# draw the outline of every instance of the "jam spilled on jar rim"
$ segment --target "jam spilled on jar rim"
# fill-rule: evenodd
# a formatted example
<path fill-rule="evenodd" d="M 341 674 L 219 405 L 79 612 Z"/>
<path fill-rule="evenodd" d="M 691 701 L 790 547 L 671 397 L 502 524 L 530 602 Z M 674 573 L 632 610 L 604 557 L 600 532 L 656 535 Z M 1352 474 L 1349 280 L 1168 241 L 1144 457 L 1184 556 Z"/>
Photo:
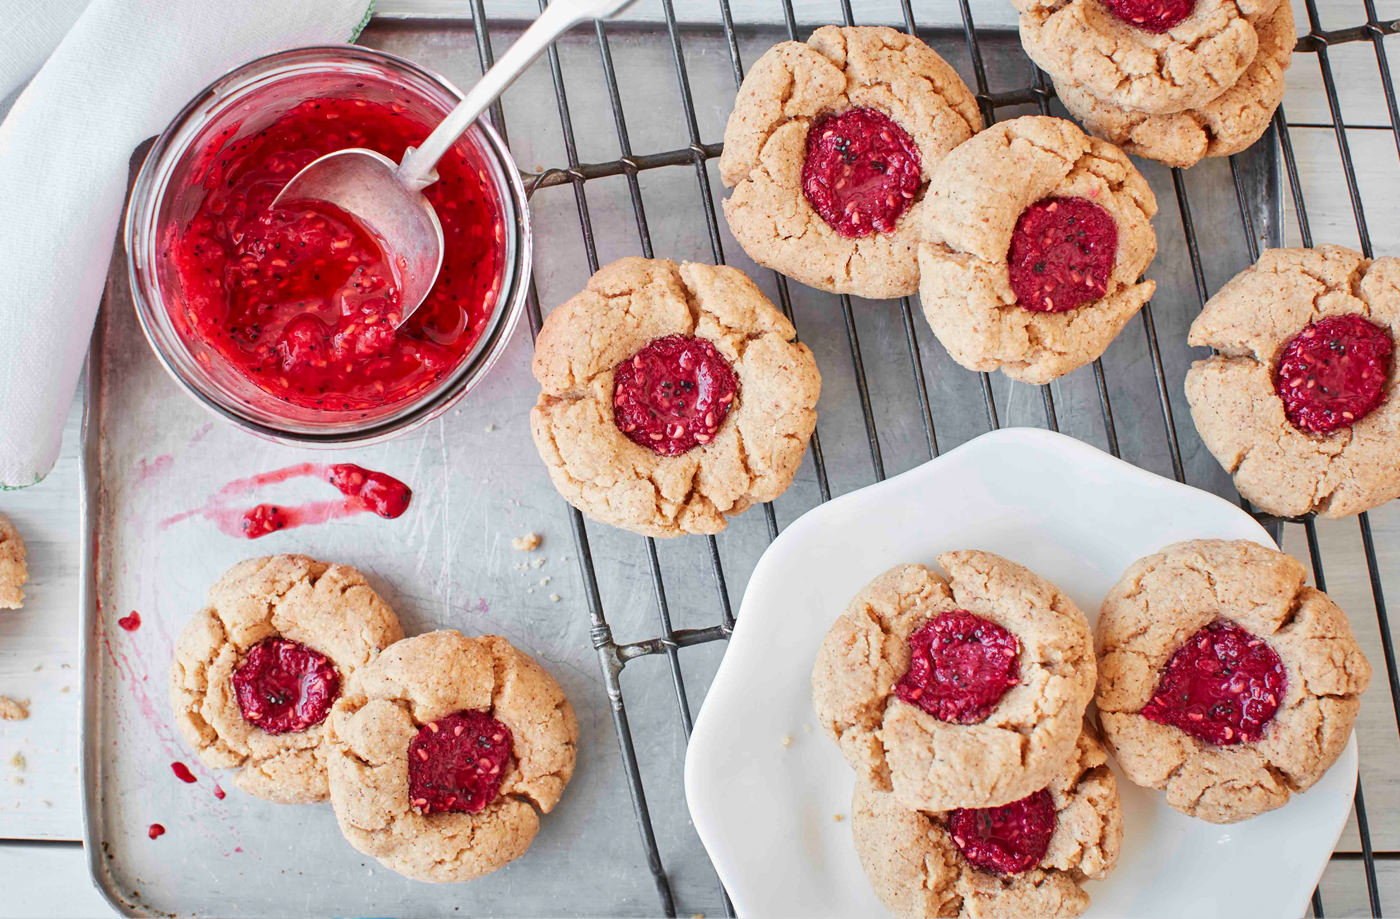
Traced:
<path fill-rule="evenodd" d="M 410 805 L 419 813 L 425 815 L 437 812 L 480 813 L 497 798 L 503 780 L 511 765 L 513 753 L 513 737 L 509 728 L 485 711 L 463 710 L 423 725 L 408 746 L 407 755 Z"/>
<path fill-rule="evenodd" d="M 733 406 L 738 393 L 738 380 L 731 365 L 710 340 L 696 337 L 673 335 L 655 339 L 617 366 L 614 373 L 613 404 L 614 422 L 619 431 L 635 443 L 663 456 L 675 456 L 712 442 Z"/>
<path fill-rule="evenodd" d="M 1384 402 L 1393 366 L 1394 343 L 1388 330 L 1358 314 L 1344 314 L 1326 317 L 1309 324 L 1285 345 L 1274 375 L 1275 389 L 1283 403 L 1286 417 L 1295 428 L 1309 434 L 1326 434 L 1349 427 L 1366 417 Z"/>
<path fill-rule="evenodd" d="M 232 677 L 236 700 L 245 720 L 269 734 L 282 734 L 303 731 L 324 721 L 340 693 L 341 681 L 339 672 L 328 657 L 303 644 L 280 637 L 270 637 L 259 642 L 248 650 Z"/>
<path fill-rule="evenodd" d="M 947 815 L 947 829 L 957 849 L 975 867 L 998 875 L 1013 875 L 1022 873 L 1039 864 L 1044 857 L 1057 824 L 1057 815 L 1050 791 L 1042 789 L 1026 797 L 999 807 L 972 809 L 955 809 Z"/>
<path fill-rule="evenodd" d="M 937 615 L 909 636 L 910 662 L 908 669 L 895 687 L 895 696 L 945 722 L 966 724 L 981 723 L 991 714 L 1007 691 L 1019 683 L 1019 643 L 1013 634 L 998 624 L 964 610 L 955 610 Z"/>
<path fill-rule="evenodd" d="M 922 182 L 920 155 L 911 135 L 884 113 L 868 108 L 855 108 L 821 116 L 809 129 L 801 178 L 804 197 L 823 220 L 842 237 L 857 238 L 894 231 L 897 221 L 912 204 Z"/>
<path fill-rule="evenodd" d="M 1019 306 L 1037 312 L 1066 312 L 1104 297 L 1116 259 L 1118 233 L 1114 219 L 1103 207 L 1085 198 L 1073 197 L 1049 197 L 1036 202 L 1022 212 L 1015 226 L 1007 254 L 1009 280 Z"/>
<path fill-rule="evenodd" d="M 189 220 L 168 226 L 161 240 L 161 252 L 178 278 L 178 295 L 172 298 L 172 318 L 182 336 L 203 344 L 259 390 L 298 408 L 337 413 L 369 413 L 408 402 L 430 390 L 463 363 L 495 314 L 505 270 L 504 210 L 498 189 L 480 153 L 467 141 L 459 142 L 438 165 L 439 180 L 424 191 L 439 215 L 444 235 L 444 260 L 437 284 L 407 323 L 396 329 L 402 310 L 396 272 L 373 237 L 353 219 L 324 203 L 290 202 L 271 210 L 271 201 L 297 171 L 321 154 L 349 147 L 366 147 L 398 159 L 406 147 L 418 145 L 430 130 L 426 103 L 397 88 L 389 100 L 332 96 L 304 100 L 259 129 L 244 131 L 241 122 L 227 126 L 203 142 L 192 178 L 204 195 Z"/>

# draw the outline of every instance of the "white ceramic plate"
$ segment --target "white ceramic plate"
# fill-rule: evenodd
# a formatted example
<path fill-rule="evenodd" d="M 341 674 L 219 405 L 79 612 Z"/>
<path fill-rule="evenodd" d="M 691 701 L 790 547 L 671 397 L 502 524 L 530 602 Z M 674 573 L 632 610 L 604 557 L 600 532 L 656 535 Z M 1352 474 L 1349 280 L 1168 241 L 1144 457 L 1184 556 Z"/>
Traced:
<path fill-rule="evenodd" d="M 1131 562 L 1177 540 L 1206 537 L 1248 539 L 1273 546 L 1267 533 L 1246 513 L 1218 497 L 1151 474 L 1062 435 L 1031 429 L 1010 429 L 987 434 L 921 467 L 817 507 L 790 526 L 763 555 L 750 579 L 734 635 L 696 723 L 686 762 L 686 792 L 694 824 L 741 916 L 878 916 L 884 912 L 860 869 L 847 821 L 854 777 L 833 743 L 816 729 L 810 701 L 810 671 L 821 638 L 852 596 L 870 579 L 899 562 L 933 563 L 938 552 L 963 548 L 987 549 L 1023 564 L 1065 589 L 1093 621 L 1103 596 Z M 1276 811 L 1232 826 L 1214 826 L 1168 809 L 1160 794 L 1130 785 L 1119 774 L 1125 829 L 1122 857 L 1109 879 L 1088 884 L 1094 917 L 1300 917 L 1348 816 L 1358 771 L 1354 737 L 1339 761 L 1313 789 Z"/>

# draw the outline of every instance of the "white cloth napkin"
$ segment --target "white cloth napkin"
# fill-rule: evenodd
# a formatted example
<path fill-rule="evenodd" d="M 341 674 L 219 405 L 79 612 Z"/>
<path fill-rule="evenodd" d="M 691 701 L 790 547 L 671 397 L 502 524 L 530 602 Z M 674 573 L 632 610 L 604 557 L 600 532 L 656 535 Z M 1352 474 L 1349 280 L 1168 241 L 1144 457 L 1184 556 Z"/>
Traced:
<path fill-rule="evenodd" d="M 256 56 L 295 46 L 352 40 L 369 15 L 369 0 L 91 0 L 14 104 L 0 128 L 0 254 L 5 280 L 0 290 L 0 487 L 24 487 L 44 478 L 57 457 L 63 423 L 78 380 L 107 271 L 127 184 L 130 155 L 141 141 L 159 132 L 190 97 L 221 73 Z M 52 19 L 25 30 L 31 48 L 54 31 Z"/>

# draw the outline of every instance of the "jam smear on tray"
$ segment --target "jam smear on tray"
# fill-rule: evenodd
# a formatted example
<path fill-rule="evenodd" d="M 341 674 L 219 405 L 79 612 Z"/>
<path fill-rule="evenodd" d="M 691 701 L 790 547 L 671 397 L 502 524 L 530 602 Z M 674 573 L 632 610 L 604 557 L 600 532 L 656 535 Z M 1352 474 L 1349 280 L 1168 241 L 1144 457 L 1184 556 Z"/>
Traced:
<path fill-rule="evenodd" d="M 1393 363 L 1394 344 L 1389 331 L 1356 313 L 1326 317 L 1308 325 L 1285 345 L 1274 378 L 1275 388 L 1283 403 L 1286 416 L 1294 427 L 1306 433 L 1325 434 L 1353 425 L 1372 412 L 1383 402 Z"/>
<path fill-rule="evenodd" d="M 341 682 L 339 672 L 329 658 L 305 645 L 284 638 L 272 637 L 263 640 L 251 648 L 234 672 L 232 680 L 238 705 L 245 720 L 271 735 L 303 731 L 324 721 L 340 692 Z"/>
<path fill-rule="evenodd" d="M 1286 688 L 1286 673 L 1278 654 L 1263 640 L 1230 621 L 1219 620 L 1197 631 L 1171 656 L 1162 671 L 1156 689 L 1140 713 L 1150 721 L 1177 728 L 1206 743 L 1223 746 L 1259 741 L 1276 713 Z"/>
<path fill-rule="evenodd" d="M 1153 33 L 1163 33 L 1178 25 L 1193 13 L 1196 5 L 1196 0 L 1104 0 L 1105 6 L 1120 20 L 1134 27 Z"/>
<path fill-rule="evenodd" d="M 675 456 L 712 441 L 724 422 L 738 394 L 738 381 L 730 363 L 709 340 L 672 334 L 652 341 L 615 368 L 613 398 L 614 422 L 618 429 L 635 443 L 664 456 Z"/>
<path fill-rule="evenodd" d="M 896 697 L 922 709 L 942 721 L 960 724 L 980 723 L 988 717 L 1008 690 L 1019 683 L 1019 643 L 1014 635 L 1002 626 L 964 610 L 955 610 L 937 615 L 909 636 L 911 660 L 908 670 L 895 686 Z"/>
<path fill-rule="evenodd" d="M 202 153 L 197 176 L 205 196 L 186 224 L 173 226 L 163 242 L 163 253 L 177 273 L 182 293 L 175 320 L 182 333 L 206 344 L 243 376 L 274 397 L 303 408 L 340 412 L 364 411 L 411 400 L 457 368 L 472 349 L 495 309 L 504 269 L 503 211 L 498 191 L 475 150 L 463 141 L 436 166 L 440 179 L 424 191 L 440 217 L 445 241 L 443 266 L 436 285 L 408 322 L 396 330 L 402 307 L 396 274 L 375 238 L 353 219 L 324 203 L 290 202 L 271 210 L 270 203 L 297 171 L 322 154 L 349 147 L 370 148 L 398 160 L 406 147 L 418 145 L 430 131 L 402 102 L 334 97 L 307 99 L 261 129 L 233 138 L 237 125 L 212 138 Z"/>
<path fill-rule="evenodd" d="M 1040 200 L 1024 210 L 1016 222 L 1007 256 L 1010 283 L 1021 307 L 1038 312 L 1065 312 L 1098 300 L 1104 295 L 1116 260 L 1117 228 L 1112 216 L 1101 206 L 1085 198 L 1069 197 L 1053 197 Z"/>
<path fill-rule="evenodd" d="M 1057 822 L 1057 816 L 1050 793 L 1043 789 L 1024 798 L 999 807 L 952 810 L 947 817 L 947 829 L 955 845 L 969 863 L 982 870 L 1001 875 L 1019 874 L 1039 864 L 1047 850 Z"/>
<path fill-rule="evenodd" d="M 422 726 L 408 746 L 409 797 L 412 805 L 419 813 L 452 812 L 479 813 L 497 798 L 502 781 L 511 764 L 514 739 L 509 728 L 485 711 L 464 710 Z"/>
<path fill-rule="evenodd" d="M 884 113 L 868 108 L 855 108 L 822 116 L 810 127 L 801 177 L 804 195 L 817 214 L 842 237 L 855 238 L 893 231 L 898 220 L 913 202 L 922 181 L 920 154 L 911 136 Z"/>

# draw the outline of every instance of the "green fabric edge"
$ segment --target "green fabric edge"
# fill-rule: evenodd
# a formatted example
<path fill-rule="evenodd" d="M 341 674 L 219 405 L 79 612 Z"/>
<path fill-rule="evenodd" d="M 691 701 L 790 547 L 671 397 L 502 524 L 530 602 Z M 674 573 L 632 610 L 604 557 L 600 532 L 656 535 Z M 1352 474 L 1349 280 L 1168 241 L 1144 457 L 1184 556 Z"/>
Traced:
<path fill-rule="evenodd" d="M 364 13 L 357 25 L 353 27 L 350 35 L 348 41 L 352 43 L 356 42 L 373 17 L 376 5 L 376 0 L 369 0 Z"/>

